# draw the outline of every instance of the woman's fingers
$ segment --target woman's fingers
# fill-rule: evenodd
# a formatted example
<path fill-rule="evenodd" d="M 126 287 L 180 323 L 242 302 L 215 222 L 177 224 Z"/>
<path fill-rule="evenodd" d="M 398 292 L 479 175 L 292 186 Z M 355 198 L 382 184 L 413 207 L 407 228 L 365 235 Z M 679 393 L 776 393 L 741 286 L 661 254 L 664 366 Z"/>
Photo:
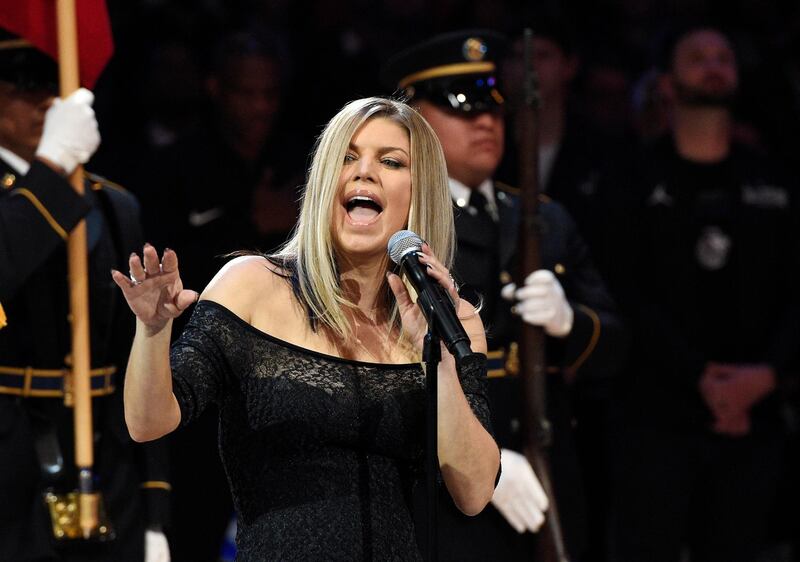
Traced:
<path fill-rule="evenodd" d="M 157 251 L 151 244 L 145 244 L 143 251 L 143 258 L 145 270 L 150 276 L 158 275 L 161 272 L 160 263 Z"/>
<path fill-rule="evenodd" d="M 191 305 L 198 301 L 199 295 L 196 291 L 190 290 L 181 290 L 173 300 L 164 301 L 161 305 L 163 309 L 169 316 L 174 318 L 178 316 Z"/>
<path fill-rule="evenodd" d="M 458 303 L 459 299 L 458 290 L 456 283 L 449 271 L 436 257 L 432 252 L 427 243 L 424 243 L 422 247 L 422 253 L 418 254 L 419 260 L 428 267 L 428 273 L 434 278 L 447 290 L 450 297 L 454 303 Z"/>
<path fill-rule="evenodd" d="M 161 265 L 161 271 L 164 273 L 170 273 L 174 272 L 178 270 L 178 260 L 177 255 L 174 251 L 169 248 L 165 248 L 162 258 Z"/>
<path fill-rule="evenodd" d="M 401 311 L 405 310 L 410 306 L 414 306 L 409 294 L 401 278 L 397 275 L 393 273 L 388 273 L 387 278 L 390 288 L 394 294 L 399 308 Z"/>
<path fill-rule="evenodd" d="M 134 251 L 129 258 L 129 267 L 130 281 L 133 283 L 140 283 L 144 281 L 146 276 L 144 266 L 139 256 Z"/>
<path fill-rule="evenodd" d="M 191 290 L 181 290 L 175 299 L 175 304 L 178 310 L 181 312 L 197 301 L 199 297 L 199 293 L 195 291 Z"/>
<path fill-rule="evenodd" d="M 156 278 L 163 274 L 175 273 L 178 269 L 178 263 L 177 256 L 173 250 L 165 249 L 162 260 L 160 262 L 157 250 L 151 244 L 145 244 L 142 251 L 141 259 L 137 253 L 132 253 L 129 259 L 130 279 L 131 283 L 135 285 L 141 284 L 146 280 Z"/>
<path fill-rule="evenodd" d="M 113 269 L 111 270 L 112 278 L 114 281 L 124 292 L 131 287 L 131 282 L 130 278 L 119 271 Z"/>
<path fill-rule="evenodd" d="M 161 323 L 167 318 L 176 317 L 198 299 L 198 292 L 183 289 L 178 272 L 178 258 L 174 251 L 166 248 L 160 261 L 156 248 L 147 243 L 143 248 L 141 258 L 136 253 L 132 253 L 129 259 L 129 277 L 118 271 L 112 270 L 112 279 L 122 289 L 126 299 L 134 314 L 146 323 Z"/>

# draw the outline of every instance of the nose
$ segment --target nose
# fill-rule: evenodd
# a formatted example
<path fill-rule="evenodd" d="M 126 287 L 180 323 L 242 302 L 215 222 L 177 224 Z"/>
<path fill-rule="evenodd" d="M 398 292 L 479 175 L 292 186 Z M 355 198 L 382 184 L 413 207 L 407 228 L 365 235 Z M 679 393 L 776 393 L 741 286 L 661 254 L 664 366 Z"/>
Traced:
<path fill-rule="evenodd" d="M 493 112 L 486 111 L 475 115 L 473 122 L 476 126 L 486 129 L 494 129 L 497 125 L 499 118 L 497 114 Z"/>
<path fill-rule="evenodd" d="M 277 106 L 277 97 L 269 94 L 270 93 L 263 93 L 252 96 L 250 103 L 253 113 L 262 118 L 270 116 L 276 112 Z"/>
<path fill-rule="evenodd" d="M 372 157 L 362 156 L 357 160 L 354 178 L 352 179 L 357 180 L 374 182 L 376 178 L 376 174 L 375 167 L 376 163 Z"/>

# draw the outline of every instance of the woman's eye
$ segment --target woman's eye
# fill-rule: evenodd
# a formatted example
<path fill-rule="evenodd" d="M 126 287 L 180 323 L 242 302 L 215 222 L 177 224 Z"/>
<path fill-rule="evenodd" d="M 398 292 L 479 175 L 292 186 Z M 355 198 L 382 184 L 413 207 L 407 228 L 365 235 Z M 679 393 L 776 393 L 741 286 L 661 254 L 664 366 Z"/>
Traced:
<path fill-rule="evenodd" d="M 350 154 L 346 154 L 344 158 L 344 163 L 349 163 L 355 161 L 356 159 L 355 155 Z"/>
<path fill-rule="evenodd" d="M 403 163 L 400 162 L 396 160 L 387 158 L 382 160 L 382 163 L 388 167 L 391 168 L 395 169 L 400 168 L 404 166 Z"/>

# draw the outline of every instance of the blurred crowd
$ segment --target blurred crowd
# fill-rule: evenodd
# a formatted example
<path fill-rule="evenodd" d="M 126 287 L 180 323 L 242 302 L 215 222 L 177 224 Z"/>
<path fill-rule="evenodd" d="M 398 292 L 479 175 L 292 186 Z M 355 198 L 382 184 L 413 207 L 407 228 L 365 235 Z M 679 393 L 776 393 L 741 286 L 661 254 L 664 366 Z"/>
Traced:
<path fill-rule="evenodd" d="M 219 70 L 214 68 L 219 39 L 237 29 L 257 35 L 272 54 L 276 75 L 269 80 L 271 91 L 261 110 L 271 116 L 272 131 L 265 135 L 300 140 L 302 150 L 310 147 L 324 120 L 347 100 L 374 93 L 392 93 L 380 80 L 380 64 L 401 48 L 443 31 L 486 27 L 514 36 L 545 12 L 567 23 L 579 63 L 569 91 L 576 110 L 606 131 L 648 138 L 663 130 L 665 116 L 653 70 L 663 36 L 676 24 L 703 18 L 726 27 L 737 43 L 742 79 L 735 109 L 743 138 L 790 161 L 798 141 L 794 132 L 798 125 L 798 46 L 799 10 L 794 2 L 719 1 L 555 2 L 384 1 L 348 0 L 336 3 L 321 1 L 206 1 L 201 4 L 173 1 L 109 2 L 116 47 L 115 56 L 98 87 L 98 111 L 106 145 L 96 162 L 118 173 L 134 167 L 129 160 L 141 161 L 141 148 L 160 149 L 197 127 L 215 98 L 207 79 Z M 132 143 L 136 156 L 124 151 Z M 238 117 L 258 121 L 258 115 Z"/>
<path fill-rule="evenodd" d="M 185 286 L 201 290 L 232 250 L 274 250 L 292 230 L 309 152 L 325 120 L 351 98 L 393 94 L 395 87 L 380 75 L 386 59 L 406 46 L 453 29 L 485 28 L 504 33 L 510 42 L 500 76 L 506 101 L 506 154 L 495 177 L 513 186 L 518 180 L 518 129 L 514 116 L 521 100 L 523 26 L 532 26 L 540 100 L 540 188 L 570 211 L 629 326 L 635 342 L 626 366 L 581 396 L 580 406 L 594 430 L 577 437 L 592 442 L 582 449 L 588 507 L 585 561 L 604 560 L 619 549 L 634 561 L 637 545 L 618 538 L 626 534 L 663 541 L 665 551 L 727 517 L 747 520 L 767 534 L 761 560 L 800 560 L 800 525 L 793 508 L 798 500 L 798 339 L 780 342 L 780 373 L 772 374 L 769 404 L 748 418 L 729 418 L 710 406 L 719 381 L 739 376 L 724 365 L 706 364 L 696 401 L 705 398 L 708 409 L 651 379 L 694 368 L 693 344 L 716 350 L 738 347 L 743 361 L 774 326 L 777 310 L 796 311 L 797 287 L 796 155 L 800 149 L 800 4 L 788 1 L 523 1 L 209 0 L 202 2 L 109 0 L 116 52 L 94 91 L 102 145 L 86 168 L 123 184 L 141 200 L 146 240 L 178 251 Z M 175 561 L 213 559 L 232 510 L 213 438 L 216 422 L 213 412 L 193 428 L 179 432 L 173 441 L 173 554 Z M 692 93 L 664 78 L 675 73 L 676 37 L 694 25 L 722 30 L 727 41 L 714 53 L 716 68 Z M 702 189 L 728 181 L 731 173 L 741 180 L 755 207 L 768 210 L 790 197 L 780 221 L 768 212 L 730 218 L 726 198 L 710 189 L 705 199 L 687 201 L 669 187 L 673 181 Z M 650 489 L 714 504 L 696 488 L 729 497 L 713 511 L 694 510 L 687 531 L 677 523 L 683 515 L 660 508 Z M 685 428 L 716 422 L 715 435 L 753 437 L 746 452 L 755 460 L 743 468 L 725 441 L 687 441 Z M 733 117 L 723 136 L 703 136 L 693 124 L 716 127 L 713 115 L 680 107 L 708 107 L 717 104 Z M 715 162 L 714 145 L 736 146 L 736 169 L 693 169 L 690 162 Z M 746 240 L 713 229 L 717 223 L 751 224 L 760 235 Z M 695 243 L 699 268 L 671 258 L 673 250 Z M 744 268 L 723 293 L 717 290 L 729 258 Z M 696 326 L 698 333 L 676 335 L 680 327 L 713 316 L 721 325 Z M 199 519 L 211 524 L 217 533 L 195 534 Z M 733 307 L 748 330 L 728 323 Z M 697 239 L 684 240 L 685 228 L 703 228 Z M 643 368 L 657 357 L 658 369 Z M 717 421 L 702 418 L 711 409 Z M 731 243 L 743 253 L 726 252 Z"/>

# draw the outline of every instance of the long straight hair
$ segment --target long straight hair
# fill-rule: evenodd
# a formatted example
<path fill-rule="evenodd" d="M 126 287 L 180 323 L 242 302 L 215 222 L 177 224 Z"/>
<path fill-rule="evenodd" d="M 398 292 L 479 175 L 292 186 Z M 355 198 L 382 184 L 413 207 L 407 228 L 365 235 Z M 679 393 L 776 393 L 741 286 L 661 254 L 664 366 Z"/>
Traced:
<path fill-rule="evenodd" d="M 450 269 L 455 248 L 453 213 L 444 154 L 435 132 L 418 112 L 405 103 L 391 99 L 372 97 L 353 101 L 345 105 L 328 123 L 316 142 L 303 196 L 300 216 L 291 237 L 281 249 L 269 257 L 272 262 L 284 267 L 292 279 L 295 295 L 308 312 L 313 329 L 319 324 L 329 329 L 336 336 L 345 340 L 353 335 L 345 310 L 354 306 L 343 296 L 331 229 L 333 208 L 338 197 L 339 181 L 346 152 L 354 135 L 367 121 L 377 118 L 386 118 L 400 125 L 408 132 L 411 152 L 411 199 L 407 227 L 426 240 L 441 262 Z M 387 284 L 385 302 L 390 321 L 395 326 L 400 327 L 396 303 Z"/>

